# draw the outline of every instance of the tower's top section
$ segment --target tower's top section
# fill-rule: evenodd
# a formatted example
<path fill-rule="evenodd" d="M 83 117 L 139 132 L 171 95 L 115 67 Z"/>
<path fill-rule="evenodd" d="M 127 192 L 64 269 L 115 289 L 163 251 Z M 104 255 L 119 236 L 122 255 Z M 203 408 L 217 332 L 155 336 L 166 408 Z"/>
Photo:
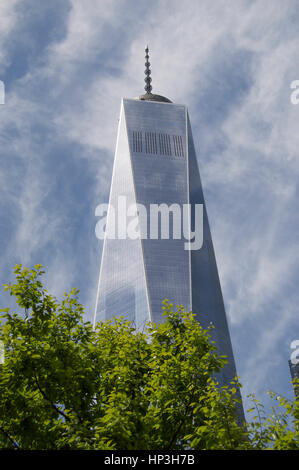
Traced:
<path fill-rule="evenodd" d="M 151 82 L 152 80 L 150 76 L 151 74 L 149 58 L 149 52 L 148 45 L 145 50 L 146 54 L 145 57 L 146 61 L 145 64 L 146 68 L 145 73 L 146 77 L 145 79 L 146 85 L 144 88 L 147 93 L 147 94 L 151 94 L 152 86 L 151 87 Z"/>
<path fill-rule="evenodd" d="M 145 78 L 145 82 L 146 84 L 144 88 L 146 92 L 145 94 L 139 96 L 137 99 L 142 100 L 152 101 L 163 102 L 171 103 L 171 101 L 167 98 L 160 95 L 153 94 L 151 93 L 152 89 L 152 88 L 151 84 L 152 80 L 150 76 L 151 74 L 149 58 L 149 50 L 148 46 L 146 46 L 145 51 L 146 55 L 145 56 L 146 61 L 145 64 L 146 67 L 145 72 L 146 77 Z"/>

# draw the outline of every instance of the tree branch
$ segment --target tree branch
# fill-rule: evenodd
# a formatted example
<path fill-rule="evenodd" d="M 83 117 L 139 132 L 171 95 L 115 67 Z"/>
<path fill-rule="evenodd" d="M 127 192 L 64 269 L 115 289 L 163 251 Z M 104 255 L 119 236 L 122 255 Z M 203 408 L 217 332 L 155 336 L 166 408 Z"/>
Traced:
<path fill-rule="evenodd" d="M 0 425 L 0 430 L 6 437 L 11 443 L 13 446 L 14 447 L 19 450 L 20 448 L 19 444 L 13 440 L 7 431 L 5 431 L 5 429 L 1 426 Z"/>
<path fill-rule="evenodd" d="M 183 424 L 184 424 L 186 416 L 182 419 L 180 423 L 171 440 L 169 444 L 166 449 L 168 450 L 172 450 L 172 446 L 175 442 L 181 430 Z"/>
<path fill-rule="evenodd" d="M 48 401 L 51 406 L 56 412 L 62 416 L 68 421 L 70 421 L 70 418 L 61 410 L 48 398 L 45 392 L 41 388 L 36 375 L 35 370 L 34 372 L 34 378 L 38 389 L 42 395 L 45 400 Z"/>
<path fill-rule="evenodd" d="M 190 408 L 191 398 L 185 406 L 185 412 L 183 418 L 182 418 L 178 427 L 174 433 L 169 444 L 166 449 L 167 449 L 171 450 L 172 446 L 176 441 L 179 434 L 184 423 L 185 423 L 187 414 Z"/>

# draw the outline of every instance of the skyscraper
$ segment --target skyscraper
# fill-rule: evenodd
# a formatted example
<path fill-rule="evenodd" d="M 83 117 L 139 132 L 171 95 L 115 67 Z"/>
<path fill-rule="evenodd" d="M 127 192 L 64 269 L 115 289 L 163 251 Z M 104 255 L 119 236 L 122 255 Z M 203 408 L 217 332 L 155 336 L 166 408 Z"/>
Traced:
<path fill-rule="evenodd" d="M 293 363 L 290 359 L 289 361 L 289 365 L 292 381 L 296 380 L 295 379 L 299 380 L 299 363 Z M 295 383 L 293 383 L 293 385 L 295 396 L 299 398 L 299 385 Z"/>
<path fill-rule="evenodd" d="M 127 316 L 141 330 L 147 321 L 162 322 L 162 301 L 166 298 L 175 305 L 183 305 L 187 311 L 194 311 L 203 327 L 214 324 L 213 336 L 220 354 L 228 356 L 228 363 L 220 377 L 220 382 L 227 383 L 236 376 L 234 359 L 205 203 L 203 193 L 188 113 L 186 106 L 172 103 L 169 99 L 152 93 L 148 47 L 146 51 L 145 93 L 136 99 L 122 99 L 108 211 L 106 223 L 106 237 L 104 241 L 95 316 L 95 322 L 121 315 Z M 196 233 L 196 205 L 203 209 L 202 246 L 198 247 L 193 244 L 186 250 L 186 239 L 173 236 L 164 237 L 158 230 L 161 219 L 141 219 L 141 207 L 150 215 L 152 206 L 159 207 L 159 215 L 163 212 L 162 208 L 175 208 L 183 211 L 183 207 L 192 207 L 187 217 L 187 232 Z M 138 204 L 139 235 L 129 238 L 120 226 L 116 231 L 115 221 L 122 217 L 129 206 Z M 109 232 L 118 232 L 116 237 L 109 236 Z"/>

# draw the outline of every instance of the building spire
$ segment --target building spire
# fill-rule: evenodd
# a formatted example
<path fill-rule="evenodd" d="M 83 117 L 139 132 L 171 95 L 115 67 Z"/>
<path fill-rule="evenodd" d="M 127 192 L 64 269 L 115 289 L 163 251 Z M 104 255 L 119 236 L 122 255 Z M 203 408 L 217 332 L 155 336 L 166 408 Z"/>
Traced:
<path fill-rule="evenodd" d="M 150 94 L 152 89 L 151 82 L 152 80 L 150 76 L 151 74 L 149 58 L 149 50 L 148 46 L 146 46 L 145 51 L 146 55 L 145 56 L 146 61 L 145 64 L 146 67 L 145 72 L 146 77 L 145 79 L 146 85 L 144 88 L 146 92 L 146 93 Z"/>
<path fill-rule="evenodd" d="M 144 80 L 146 84 L 144 88 L 146 92 L 146 93 L 136 98 L 137 99 L 145 101 L 153 101 L 171 103 L 169 99 L 165 97 L 160 95 L 152 94 L 152 88 L 151 84 L 152 80 L 150 76 L 151 74 L 149 58 L 149 50 L 148 46 L 146 46 L 145 51 L 145 58 L 146 60 L 145 65 L 146 69 L 145 70 L 145 74 L 146 76 Z"/>

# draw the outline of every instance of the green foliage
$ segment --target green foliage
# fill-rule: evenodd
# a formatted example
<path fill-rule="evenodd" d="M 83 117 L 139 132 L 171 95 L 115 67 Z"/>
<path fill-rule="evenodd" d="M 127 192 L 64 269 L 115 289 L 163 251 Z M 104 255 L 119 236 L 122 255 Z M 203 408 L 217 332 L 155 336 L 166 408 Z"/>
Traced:
<path fill-rule="evenodd" d="M 16 284 L 5 285 L 5 290 L 15 297 L 21 313 L 10 313 L 9 309 L 2 309 L 0 336 L 5 348 L 5 361 L 0 366 L 0 448 L 40 449 L 120 449 L 124 450 L 143 449 L 203 449 L 298 448 L 298 404 L 280 401 L 288 416 L 281 415 L 264 421 L 260 420 L 246 427 L 238 424 L 236 413 L 240 396 L 238 380 L 222 388 L 215 379 L 225 365 L 225 358 L 218 355 L 208 331 L 203 329 L 193 315 L 180 308 L 175 312 L 166 300 L 164 307 L 165 322 L 159 325 L 149 324 L 144 332 L 136 331 L 130 323 L 122 318 L 98 323 L 95 328 L 83 319 L 83 308 L 78 301 L 78 291 L 74 288 L 60 303 L 44 289 L 40 279 L 43 272 L 38 264 L 32 271 L 17 265 L 15 270 Z M 295 417 L 294 425 L 296 430 L 291 431 L 287 422 L 290 417 Z M 254 409 L 258 412 L 261 405 L 255 402 Z"/>
<path fill-rule="evenodd" d="M 265 416 L 264 407 L 252 394 L 251 398 L 254 407 L 248 410 L 250 414 L 255 411 L 255 415 L 248 426 L 248 431 L 252 447 L 259 449 L 288 450 L 299 450 L 299 402 L 298 397 L 292 402 L 270 391 L 269 393 L 272 399 L 275 400 L 278 406 L 272 406 L 272 411 L 269 417 Z"/>

